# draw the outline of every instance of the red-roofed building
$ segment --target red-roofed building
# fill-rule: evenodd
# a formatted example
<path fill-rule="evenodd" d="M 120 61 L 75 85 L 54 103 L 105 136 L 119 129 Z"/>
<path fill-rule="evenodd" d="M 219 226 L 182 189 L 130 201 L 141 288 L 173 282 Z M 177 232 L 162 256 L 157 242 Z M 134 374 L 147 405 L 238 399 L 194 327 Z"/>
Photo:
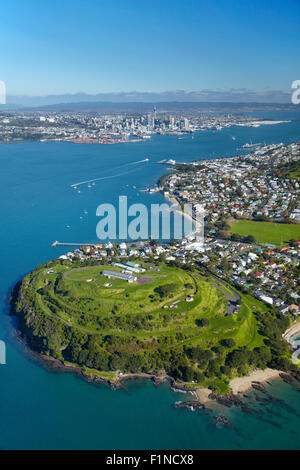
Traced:
<path fill-rule="evenodd" d="M 252 277 L 258 279 L 256 278 L 261 278 L 263 277 L 263 273 L 261 272 L 256 272 L 251 274 Z"/>

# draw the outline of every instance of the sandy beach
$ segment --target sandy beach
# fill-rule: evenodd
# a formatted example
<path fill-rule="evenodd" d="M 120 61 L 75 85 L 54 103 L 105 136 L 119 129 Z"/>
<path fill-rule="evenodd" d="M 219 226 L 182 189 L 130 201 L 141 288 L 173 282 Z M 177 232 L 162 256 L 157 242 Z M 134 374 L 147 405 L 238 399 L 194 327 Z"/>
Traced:
<path fill-rule="evenodd" d="M 274 378 L 278 378 L 281 371 L 273 369 L 268 368 L 264 370 L 257 370 L 253 372 L 248 376 L 243 377 L 235 378 L 230 381 L 230 387 L 233 393 L 235 394 L 243 392 L 251 388 L 252 382 L 264 382 Z"/>
<path fill-rule="evenodd" d="M 174 196 L 170 196 L 170 194 L 166 192 L 163 193 L 165 198 L 173 204 L 178 205 L 180 208 L 180 205 L 176 198 Z"/>
<path fill-rule="evenodd" d="M 235 394 L 242 393 L 246 391 L 251 388 L 253 382 L 264 382 L 276 378 L 278 378 L 281 371 L 273 369 L 268 368 L 264 370 L 257 370 L 253 372 L 249 375 L 244 377 L 235 378 L 230 381 L 230 388 L 232 393 Z M 215 401 L 208 396 L 213 392 L 207 388 L 199 388 L 195 390 L 197 398 L 201 404 L 206 405 Z"/>
<path fill-rule="evenodd" d="M 201 404 L 206 405 L 209 403 L 211 403 L 215 400 L 210 399 L 209 396 L 212 392 L 210 389 L 206 388 L 199 388 L 195 390 L 197 397 L 197 398 Z"/>
<path fill-rule="evenodd" d="M 174 205 L 178 206 L 178 209 L 175 209 L 175 211 L 181 214 L 189 220 L 194 224 L 198 223 L 197 222 L 197 220 L 190 214 L 186 212 L 182 212 L 181 209 L 181 207 L 179 201 L 173 196 L 165 192 L 164 195 L 165 199 L 166 199 Z M 195 227 L 188 236 L 189 237 L 193 237 L 194 233 L 195 235 Z"/>

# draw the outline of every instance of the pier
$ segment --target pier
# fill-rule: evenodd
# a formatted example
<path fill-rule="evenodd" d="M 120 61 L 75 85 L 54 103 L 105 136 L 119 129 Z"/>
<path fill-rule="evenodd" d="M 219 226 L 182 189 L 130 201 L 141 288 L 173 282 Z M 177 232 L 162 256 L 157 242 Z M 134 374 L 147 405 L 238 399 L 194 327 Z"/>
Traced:
<path fill-rule="evenodd" d="M 84 243 L 68 242 L 64 242 L 54 241 L 51 246 L 54 248 L 57 246 L 93 246 L 97 243 Z"/>

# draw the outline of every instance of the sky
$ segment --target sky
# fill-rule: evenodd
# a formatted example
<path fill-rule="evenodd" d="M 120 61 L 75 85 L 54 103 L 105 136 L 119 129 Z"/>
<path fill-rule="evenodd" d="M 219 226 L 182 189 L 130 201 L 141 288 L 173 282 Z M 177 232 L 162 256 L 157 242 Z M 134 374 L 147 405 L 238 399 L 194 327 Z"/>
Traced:
<path fill-rule="evenodd" d="M 82 0 L 10 0 L 1 3 L 0 18 L 0 80 L 5 81 L 8 95 L 28 95 L 32 96 L 84 92 L 91 94 L 130 91 L 145 91 L 160 92 L 168 90 L 227 90 L 244 88 L 251 90 L 290 90 L 292 81 L 300 78 L 300 0 Z"/>

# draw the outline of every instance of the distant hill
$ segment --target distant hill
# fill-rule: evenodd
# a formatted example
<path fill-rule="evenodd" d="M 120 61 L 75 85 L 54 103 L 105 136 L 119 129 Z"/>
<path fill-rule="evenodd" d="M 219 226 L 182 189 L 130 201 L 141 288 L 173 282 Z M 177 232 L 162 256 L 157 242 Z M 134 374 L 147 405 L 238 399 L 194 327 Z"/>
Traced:
<path fill-rule="evenodd" d="M 130 104 L 134 107 L 143 106 L 159 103 L 165 105 L 167 102 L 169 107 L 173 103 L 185 105 L 198 106 L 203 106 L 208 109 L 215 106 L 225 107 L 230 110 L 241 104 L 248 106 L 252 109 L 261 109 L 260 106 L 264 106 L 280 107 L 284 106 L 292 110 L 299 108 L 299 106 L 292 105 L 290 92 L 271 90 L 263 92 L 258 92 L 245 89 L 234 89 L 226 91 L 204 90 L 187 92 L 183 90 L 168 91 L 162 92 L 139 92 L 133 91 L 129 92 L 107 93 L 90 94 L 82 92 L 71 94 L 57 94 L 42 96 L 25 96 L 7 95 L 7 105 L 11 107 L 23 107 L 38 108 L 46 106 L 55 106 L 60 107 L 67 104 L 74 109 L 75 105 L 80 109 L 103 107 L 103 102 L 108 106 Z"/>
<path fill-rule="evenodd" d="M 67 103 L 63 102 L 53 104 L 36 106 L 36 107 L 23 106 L 22 109 L 30 109 L 59 112 L 65 111 L 106 112 L 151 112 L 156 104 L 158 111 L 163 112 L 189 111 L 193 112 L 197 111 L 202 112 L 243 112 L 266 111 L 300 111 L 300 106 L 296 106 L 292 104 L 249 103 L 242 103 L 220 102 L 216 103 L 208 102 L 179 102 L 181 101 L 165 102 L 156 101 L 150 102 L 119 102 L 99 101 L 97 102 L 84 101 L 80 102 L 71 102 Z"/>

